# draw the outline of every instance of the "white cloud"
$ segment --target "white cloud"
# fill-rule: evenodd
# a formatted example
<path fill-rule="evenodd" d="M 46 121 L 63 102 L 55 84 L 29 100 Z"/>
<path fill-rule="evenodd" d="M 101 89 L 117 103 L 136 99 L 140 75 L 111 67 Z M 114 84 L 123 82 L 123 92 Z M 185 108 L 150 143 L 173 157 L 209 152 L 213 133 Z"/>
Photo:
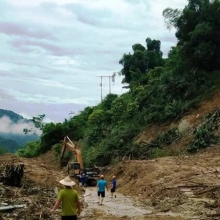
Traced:
<path fill-rule="evenodd" d="M 36 134 L 40 135 L 41 133 L 41 131 L 35 128 L 34 124 L 31 122 L 28 123 L 23 120 L 21 120 L 16 123 L 10 120 L 10 118 L 6 116 L 4 116 L 0 118 L 0 133 L 5 133 L 20 134 L 24 134 L 23 129 L 27 128 L 29 131 L 29 129 L 33 129 L 36 133 Z"/>
<path fill-rule="evenodd" d="M 57 4 L 61 5 L 74 2 L 78 2 L 74 0 L 51 0 L 53 1 L 49 0 L 30 0 L 32 1 L 28 0 L 8 0 L 9 3 L 15 6 L 23 6 L 27 7 L 28 6 L 32 6 L 32 7 L 40 5 L 40 4 L 50 2 L 48 3 L 53 2 Z"/>

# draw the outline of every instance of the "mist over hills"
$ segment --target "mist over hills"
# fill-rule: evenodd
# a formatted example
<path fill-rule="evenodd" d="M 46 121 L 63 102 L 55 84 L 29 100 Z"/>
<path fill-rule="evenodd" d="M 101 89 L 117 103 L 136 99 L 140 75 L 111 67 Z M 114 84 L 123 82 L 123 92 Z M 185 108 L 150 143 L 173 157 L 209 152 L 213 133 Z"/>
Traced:
<path fill-rule="evenodd" d="M 40 136 L 36 133 L 32 134 L 24 134 L 23 129 L 26 128 L 30 129 L 35 127 L 32 121 L 32 120 L 24 118 L 20 115 L 12 111 L 8 110 L 0 109 L 0 147 L 7 151 L 8 152 L 13 153 L 17 151 L 20 148 L 24 146 L 29 142 L 32 141 L 39 140 Z"/>

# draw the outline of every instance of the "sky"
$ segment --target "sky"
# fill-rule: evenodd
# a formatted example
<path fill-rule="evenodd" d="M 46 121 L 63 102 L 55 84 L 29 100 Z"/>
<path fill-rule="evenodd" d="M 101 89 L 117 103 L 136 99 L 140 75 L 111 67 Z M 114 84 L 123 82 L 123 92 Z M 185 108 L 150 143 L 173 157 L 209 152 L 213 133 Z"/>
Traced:
<path fill-rule="evenodd" d="M 116 75 L 113 83 L 111 75 L 120 71 L 123 67 L 118 63 L 124 53 L 132 52 L 132 44 L 139 43 L 146 46 L 145 41 L 147 37 L 161 41 L 161 49 L 165 57 L 172 46 L 176 46 L 175 30 L 170 31 L 166 28 L 162 14 L 163 10 L 168 7 L 181 9 L 187 4 L 187 0 L 174 0 L 168 1 L 160 0 L 46 0 L 0 0 L 0 109 L 10 110 L 28 119 L 38 115 L 45 114 L 46 121 L 61 122 L 77 114 L 86 107 L 97 105 L 101 100 L 101 92 L 103 99 L 109 92 L 120 95 L 126 91 L 121 83 L 123 77 Z M 105 76 L 102 80 L 102 87 L 100 86 L 101 76 Z"/>

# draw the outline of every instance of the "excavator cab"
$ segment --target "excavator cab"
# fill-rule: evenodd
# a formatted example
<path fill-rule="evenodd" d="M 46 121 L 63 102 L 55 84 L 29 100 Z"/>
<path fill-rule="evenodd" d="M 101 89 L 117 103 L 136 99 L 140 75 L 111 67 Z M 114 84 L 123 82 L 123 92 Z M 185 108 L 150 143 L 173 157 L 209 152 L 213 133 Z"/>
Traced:
<path fill-rule="evenodd" d="M 69 162 L 67 166 L 68 170 L 68 174 L 73 177 L 78 176 L 80 175 L 81 171 L 80 167 L 80 163 L 76 162 Z"/>

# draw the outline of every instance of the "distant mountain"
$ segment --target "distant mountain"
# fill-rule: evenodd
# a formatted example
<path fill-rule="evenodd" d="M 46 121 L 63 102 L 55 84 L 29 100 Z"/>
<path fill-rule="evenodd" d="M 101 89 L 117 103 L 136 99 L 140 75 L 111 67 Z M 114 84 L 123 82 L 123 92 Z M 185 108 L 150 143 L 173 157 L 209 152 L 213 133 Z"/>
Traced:
<path fill-rule="evenodd" d="M 12 111 L 8 110 L 0 109 L 0 118 L 3 118 L 1 117 L 6 116 L 10 118 L 12 122 L 17 123 L 22 120 L 22 121 L 27 122 L 32 121 L 29 119 L 22 118 L 24 117 Z"/>
<path fill-rule="evenodd" d="M 36 134 L 25 134 L 23 133 L 23 129 L 27 127 L 34 126 L 31 120 L 29 119 L 24 118 L 20 115 L 12 111 L 8 110 L 0 109 L 0 147 L 4 149 L 9 152 L 13 153 L 15 152 L 20 148 L 24 146 L 29 142 L 32 141 L 38 140 L 41 138 Z"/>

